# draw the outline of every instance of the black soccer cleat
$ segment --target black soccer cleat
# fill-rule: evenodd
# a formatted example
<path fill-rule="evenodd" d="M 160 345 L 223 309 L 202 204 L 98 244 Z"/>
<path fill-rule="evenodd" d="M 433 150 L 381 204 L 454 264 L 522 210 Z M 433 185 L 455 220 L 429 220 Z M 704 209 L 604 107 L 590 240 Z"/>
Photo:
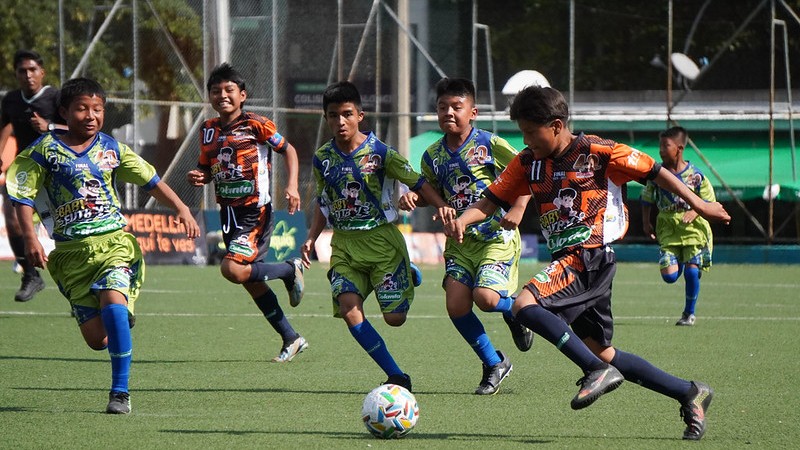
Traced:
<path fill-rule="evenodd" d="M 398 385 L 406 389 L 410 392 L 412 392 L 412 385 L 410 376 L 404 373 L 402 374 L 396 374 L 390 375 L 386 381 L 382 384 L 386 385 L 389 384 L 393 384 Z"/>
<path fill-rule="evenodd" d="M 713 397 L 713 391 L 709 386 L 704 383 L 692 381 L 692 390 L 690 391 L 695 393 L 686 402 L 682 403 L 680 410 L 680 415 L 687 426 L 683 434 L 683 439 L 688 440 L 700 440 L 706 432 L 706 423 L 705 416 Z"/>
<path fill-rule="evenodd" d="M 497 351 L 498 356 L 501 358 L 501 362 L 491 366 L 483 365 L 483 377 L 479 385 L 475 390 L 475 394 L 480 395 L 493 395 L 499 391 L 499 387 L 503 380 L 510 374 L 513 369 L 513 366 L 508 358 L 501 352 Z"/>
<path fill-rule="evenodd" d="M 604 394 L 612 391 L 622 384 L 624 380 L 624 376 L 614 366 L 607 364 L 604 368 L 591 371 L 577 381 L 576 385 L 581 386 L 579 391 L 571 402 L 572 409 L 576 410 L 588 407 Z"/>
<path fill-rule="evenodd" d="M 520 351 L 525 352 L 529 350 L 532 346 L 534 335 L 532 331 L 517 321 L 503 314 L 503 317 L 511 332 L 513 340 L 516 346 Z"/>
<path fill-rule="evenodd" d="M 38 273 L 33 274 L 25 274 L 23 275 L 20 289 L 15 294 L 15 301 L 20 302 L 26 302 L 31 300 L 36 293 L 44 289 L 45 285 L 44 281 Z"/>
<path fill-rule="evenodd" d="M 130 397 L 128 392 L 111 391 L 109 394 L 109 402 L 106 409 L 106 413 L 111 414 L 127 414 L 131 412 L 130 401 Z"/>

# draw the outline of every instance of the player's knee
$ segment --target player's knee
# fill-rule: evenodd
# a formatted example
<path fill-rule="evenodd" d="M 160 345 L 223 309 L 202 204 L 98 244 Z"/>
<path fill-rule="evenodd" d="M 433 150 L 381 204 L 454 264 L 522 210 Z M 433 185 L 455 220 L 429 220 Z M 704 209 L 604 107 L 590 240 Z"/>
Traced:
<path fill-rule="evenodd" d="M 662 273 L 661 275 L 663 280 L 667 283 L 671 284 L 676 282 L 680 276 L 680 272 L 676 271 L 677 272 L 667 273 Z"/>
<path fill-rule="evenodd" d="M 389 326 L 398 327 L 404 324 L 406 320 L 407 316 L 405 313 L 392 313 L 390 314 L 384 314 L 384 320 Z"/>
<path fill-rule="evenodd" d="M 220 268 L 222 274 L 224 278 L 231 282 L 236 284 L 240 284 L 244 283 L 248 281 L 248 277 L 240 268 L 235 265 L 227 264 L 223 264 Z"/>
<path fill-rule="evenodd" d="M 475 304 L 481 311 L 488 312 L 494 312 L 499 300 L 499 296 L 496 292 L 489 289 L 482 288 L 478 288 L 473 291 L 473 300 Z"/>
<path fill-rule="evenodd" d="M 103 337 L 105 338 L 99 339 L 87 339 L 86 342 L 89 347 L 93 350 L 98 351 L 102 351 L 107 349 L 107 338 Z"/>

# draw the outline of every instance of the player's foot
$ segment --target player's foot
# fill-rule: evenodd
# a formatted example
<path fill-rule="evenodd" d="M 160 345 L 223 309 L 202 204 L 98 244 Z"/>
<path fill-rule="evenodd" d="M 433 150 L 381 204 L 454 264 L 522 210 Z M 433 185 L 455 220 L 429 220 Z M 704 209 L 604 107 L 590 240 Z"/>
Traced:
<path fill-rule="evenodd" d="M 393 384 L 398 385 L 405 388 L 410 392 L 412 392 L 412 385 L 410 376 L 404 373 L 402 374 L 398 374 L 390 375 L 387 380 L 383 383 L 384 385 L 389 384 Z"/>
<path fill-rule="evenodd" d="M 683 439 L 688 440 L 698 440 L 702 438 L 705 432 L 706 428 L 705 414 L 709 407 L 713 397 L 713 391 L 709 386 L 704 383 L 692 381 L 693 386 L 691 391 L 693 394 L 688 401 L 682 403 L 680 410 L 680 415 L 687 426 L 683 434 Z"/>
<path fill-rule="evenodd" d="M 694 314 L 688 314 L 684 312 L 681 317 L 675 324 L 677 326 L 692 326 L 695 324 L 696 318 Z"/>
<path fill-rule="evenodd" d="M 418 266 L 417 266 L 412 262 L 410 263 L 411 271 L 412 282 L 415 287 L 416 287 L 420 286 L 422 282 L 422 273 Z"/>
<path fill-rule="evenodd" d="M 304 295 L 304 267 L 301 258 L 295 258 L 287 262 L 294 268 L 294 276 L 291 281 L 285 280 L 284 283 L 287 289 L 291 306 L 295 307 L 299 305 Z"/>
<path fill-rule="evenodd" d="M 532 346 L 534 335 L 532 331 L 512 318 L 508 317 L 504 313 L 503 317 L 511 332 L 513 340 L 516 346 L 520 351 L 525 352 L 529 350 Z"/>
<path fill-rule="evenodd" d="M 501 362 L 495 365 L 490 367 L 484 364 L 483 367 L 483 377 L 479 385 L 475 390 L 475 394 L 480 395 L 493 395 L 499 391 L 499 387 L 503 380 L 510 374 L 513 369 L 513 366 L 508 358 L 501 352 L 497 350 L 497 354 L 501 357 Z"/>
<path fill-rule="evenodd" d="M 272 359 L 272 362 L 289 362 L 296 356 L 303 351 L 308 348 L 308 344 L 306 340 L 302 336 L 298 336 L 293 342 L 286 346 L 282 348 L 280 352 L 277 356 Z"/>
<path fill-rule="evenodd" d="M 129 393 L 124 392 L 113 391 L 109 393 L 109 401 L 106 409 L 106 413 L 111 414 L 127 414 L 131 412 Z"/>
<path fill-rule="evenodd" d="M 32 299 L 36 293 L 44 289 L 45 286 L 44 281 L 38 273 L 32 275 L 27 273 L 23 275 L 20 289 L 15 293 L 15 301 L 20 302 L 26 302 Z"/>
<path fill-rule="evenodd" d="M 580 386 L 580 390 L 571 402 L 572 409 L 577 410 L 587 407 L 593 403 L 604 394 L 612 391 L 621 385 L 624 380 L 623 375 L 614 366 L 607 364 L 605 368 L 595 370 L 588 373 L 577 381 L 576 385 Z"/>

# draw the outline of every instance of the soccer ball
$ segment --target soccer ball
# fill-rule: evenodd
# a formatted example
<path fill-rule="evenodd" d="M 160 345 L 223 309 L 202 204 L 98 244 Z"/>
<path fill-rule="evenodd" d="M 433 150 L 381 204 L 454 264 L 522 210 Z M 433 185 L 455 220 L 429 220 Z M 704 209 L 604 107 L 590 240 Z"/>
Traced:
<path fill-rule="evenodd" d="M 384 439 L 401 438 L 410 432 L 416 425 L 419 415 L 419 407 L 413 394 L 402 386 L 391 384 L 385 384 L 374 389 L 365 397 L 362 408 L 362 419 L 368 431 L 376 437 Z"/>

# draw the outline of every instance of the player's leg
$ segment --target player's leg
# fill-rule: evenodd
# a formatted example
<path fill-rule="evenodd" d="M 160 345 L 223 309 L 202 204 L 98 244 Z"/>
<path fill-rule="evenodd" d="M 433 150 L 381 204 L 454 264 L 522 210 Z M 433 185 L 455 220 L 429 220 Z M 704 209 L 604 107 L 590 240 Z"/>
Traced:
<path fill-rule="evenodd" d="M 680 278 L 683 267 L 679 262 L 678 256 L 673 247 L 663 247 L 660 249 L 659 262 L 660 272 L 663 280 L 670 284 L 675 283 Z"/>
<path fill-rule="evenodd" d="M 308 348 L 308 343 L 300 334 L 296 332 L 285 315 L 274 292 L 268 287 L 265 282 L 247 282 L 242 285 L 247 291 L 272 328 L 281 336 L 282 341 L 281 348 L 277 356 L 272 359 L 272 362 L 289 362 L 296 356 Z"/>
<path fill-rule="evenodd" d="M 31 300 L 36 293 L 44 289 L 44 282 L 35 266 L 25 257 L 25 253 L 24 240 L 16 212 L 8 196 L 5 185 L 1 185 L 0 188 L 2 195 L 2 212 L 4 216 L 6 227 L 9 245 L 15 258 L 15 262 L 22 268 L 22 278 L 20 288 L 15 294 L 15 301 L 24 302 Z"/>
<path fill-rule="evenodd" d="M 675 324 L 679 326 L 690 326 L 695 324 L 695 310 L 700 288 L 700 270 L 697 265 L 687 263 L 684 270 L 685 290 L 685 304 L 681 318 Z"/>
<path fill-rule="evenodd" d="M 101 307 L 101 319 L 107 335 L 108 350 L 111 362 L 112 374 L 112 382 L 109 397 L 109 401 L 106 412 L 112 414 L 126 414 L 130 412 L 130 404 L 128 384 L 132 359 L 132 338 L 126 296 L 115 290 L 102 290 L 97 293 Z"/>

